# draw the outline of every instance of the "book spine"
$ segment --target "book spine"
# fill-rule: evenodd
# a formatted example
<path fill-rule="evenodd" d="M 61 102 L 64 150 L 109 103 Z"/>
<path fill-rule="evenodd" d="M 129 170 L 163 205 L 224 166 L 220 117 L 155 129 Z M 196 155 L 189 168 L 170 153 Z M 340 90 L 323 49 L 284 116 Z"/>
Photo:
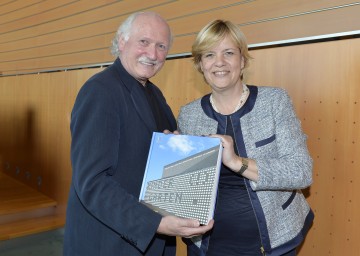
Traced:
<path fill-rule="evenodd" d="M 157 132 L 153 132 L 152 138 L 149 150 L 148 157 L 147 162 L 144 173 L 143 180 L 140 192 L 139 201 L 143 200 L 144 196 L 144 194 L 146 191 L 146 187 L 147 179 L 144 178 L 147 177 L 147 173 L 149 168 L 149 164 L 151 160 L 151 153 L 153 148 L 156 141 L 156 136 L 157 138 L 158 134 Z"/>

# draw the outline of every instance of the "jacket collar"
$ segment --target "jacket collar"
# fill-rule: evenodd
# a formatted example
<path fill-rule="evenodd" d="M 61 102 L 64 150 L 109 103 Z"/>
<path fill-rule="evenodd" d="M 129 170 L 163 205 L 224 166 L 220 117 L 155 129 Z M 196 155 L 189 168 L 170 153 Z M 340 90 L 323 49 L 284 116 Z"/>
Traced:
<path fill-rule="evenodd" d="M 147 128 L 151 131 L 156 131 L 156 125 L 154 117 L 152 112 L 149 106 L 146 98 L 141 84 L 125 70 L 119 58 L 117 58 L 113 64 L 116 69 L 123 86 L 127 89 L 130 95 L 130 98 L 138 114 L 143 121 Z M 148 85 L 151 86 L 151 82 L 148 82 Z"/>

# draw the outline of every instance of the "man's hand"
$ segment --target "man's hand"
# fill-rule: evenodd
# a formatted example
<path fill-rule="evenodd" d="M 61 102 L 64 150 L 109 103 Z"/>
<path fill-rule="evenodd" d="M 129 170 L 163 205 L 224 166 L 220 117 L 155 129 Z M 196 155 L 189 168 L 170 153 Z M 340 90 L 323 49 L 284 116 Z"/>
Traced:
<path fill-rule="evenodd" d="M 170 131 L 166 129 L 166 130 L 163 131 L 163 133 L 168 134 L 174 134 L 179 135 L 180 134 L 178 130 L 176 130 L 173 132 Z"/>
<path fill-rule="evenodd" d="M 166 216 L 164 217 L 163 217 L 160 223 L 157 231 L 159 234 L 163 234 L 171 236 L 178 236 L 188 238 L 195 236 L 200 235 L 205 233 L 213 228 L 214 221 L 212 219 L 207 226 L 201 226 L 197 220 L 182 218 L 174 216 Z"/>

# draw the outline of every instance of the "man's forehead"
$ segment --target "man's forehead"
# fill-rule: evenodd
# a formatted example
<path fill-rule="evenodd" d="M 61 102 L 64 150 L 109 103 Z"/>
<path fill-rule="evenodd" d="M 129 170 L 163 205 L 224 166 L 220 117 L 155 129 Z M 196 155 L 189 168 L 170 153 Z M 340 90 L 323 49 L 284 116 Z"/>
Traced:
<path fill-rule="evenodd" d="M 142 24 L 138 24 L 137 26 L 133 26 L 130 32 L 130 39 L 131 37 L 135 40 L 145 40 L 163 44 L 169 45 L 170 35 L 169 31 L 166 27 L 162 27 L 165 28 L 161 30 L 155 28 L 148 23 L 144 23 Z"/>

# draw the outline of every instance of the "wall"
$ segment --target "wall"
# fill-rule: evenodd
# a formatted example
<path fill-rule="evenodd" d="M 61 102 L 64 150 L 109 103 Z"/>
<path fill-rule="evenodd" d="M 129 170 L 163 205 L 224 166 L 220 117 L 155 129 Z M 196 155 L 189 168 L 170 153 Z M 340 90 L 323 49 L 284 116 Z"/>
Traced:
<path fill-rule="evenodd" d="M 70 154 L 69 150 L 70 146 L 70 114 L 77 92 L 87 78 L 100 69 L 87 69 L 87 70 L 18 76 L 0 78 L 0 155 L 2 159 L 2 171 L 58 201 L 57 209 L 61 215 L 65 210 L 71 175 Z"/>

